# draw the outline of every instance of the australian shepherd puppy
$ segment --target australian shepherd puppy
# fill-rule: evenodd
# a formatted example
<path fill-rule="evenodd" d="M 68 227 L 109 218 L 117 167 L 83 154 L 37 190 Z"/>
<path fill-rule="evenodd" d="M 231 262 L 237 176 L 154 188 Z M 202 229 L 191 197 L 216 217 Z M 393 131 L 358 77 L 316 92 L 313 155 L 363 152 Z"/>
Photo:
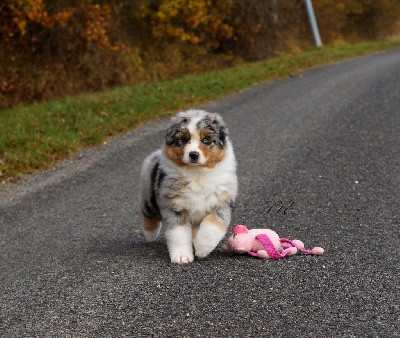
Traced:
<path fill-rule="evenodd" d="M 230 223 L 231 217 L 231 209 L 237 194 L 236 160 L 226 126 L 220 115 L 200 110 L 189 110 L 177 114 L 171 121 L 165 133 L 165 140 L 162 148 L 150 154 L 145 160 L 142 167 L 140 181 L 140 204 L 142 216 L 142 229 L 147 240 L 152 241 L 157 238 L 163 225 L 171 262 L 176 263 L 188 263 L 194 261 L 194 253 L 198 258 L 203 258 L 213 251 L 224 236 Z"/>

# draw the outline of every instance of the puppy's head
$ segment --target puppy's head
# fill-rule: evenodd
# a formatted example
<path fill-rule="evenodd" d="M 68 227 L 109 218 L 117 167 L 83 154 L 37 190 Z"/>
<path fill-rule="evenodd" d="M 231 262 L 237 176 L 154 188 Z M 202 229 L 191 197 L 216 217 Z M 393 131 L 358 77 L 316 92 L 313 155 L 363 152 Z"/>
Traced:
<path fill-rule="evenodd" d="M 185 166 L 213 168 L 224 158 L 228 139 L 228 131 L 220 115 L 200 110 L 189 110 L 180 113 L 172 119 L 170 124 L 166 131 L 165 139 L 166 155 L 172 162 L 181 167 Z"/>

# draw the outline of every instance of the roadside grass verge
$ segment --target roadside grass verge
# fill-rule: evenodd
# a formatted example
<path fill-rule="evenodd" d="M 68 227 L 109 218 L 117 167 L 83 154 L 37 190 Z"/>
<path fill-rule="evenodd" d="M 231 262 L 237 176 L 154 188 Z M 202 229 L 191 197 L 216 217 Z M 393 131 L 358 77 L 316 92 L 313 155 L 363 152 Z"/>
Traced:
<path fill-rule="evenodd" d="M 309 68 L 361 55 L 393 48 L 400 47 L 400 41 L 386 41 L 382 42 L 368 42 L 345 46 L 316 49 L 292 55 L 287 55 L 254 63 L 245 64 L 222 70 L 186 76 L 173 80 L 152 82 L 118 88 L 106 92 L 81 94 L 76 96 L 0 110 L 0 182 L 12 181 L 25 174 L 31 173 L 37 170 L 52 167 L 59 161 L 72 156 L 87 147 L 102 144 L 108 137 L 125 132 L 149 120 L 209 101 L 218 99 L 223 96 L 261 82 L 279 79 L 302 71 Z"/>

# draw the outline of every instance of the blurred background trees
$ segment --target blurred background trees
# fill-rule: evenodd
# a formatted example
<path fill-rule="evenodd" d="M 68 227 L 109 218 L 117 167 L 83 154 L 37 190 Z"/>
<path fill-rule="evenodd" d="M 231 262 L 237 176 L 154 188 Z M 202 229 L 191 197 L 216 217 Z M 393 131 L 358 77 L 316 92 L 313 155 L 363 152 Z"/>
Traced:
<path fill-rule="evenodd" d="M 294 52 L 312 47 L 313 42 L 304 6 L 303 0 L 110 0 L 106 1 L 84 0 L 3 0 L 0 4 L 0 107 L 22 102 L 45 99 L 58 96 L 159 78 L 166 78 L 185 73 L 218 68 L 240 62 L 257 60 L 285 52 Z M 400 34 L 400 0 L 319 0 L 313 2 L 321 34 L 324 44 L 343 44 L 366 40 L 381 39 Z"/>

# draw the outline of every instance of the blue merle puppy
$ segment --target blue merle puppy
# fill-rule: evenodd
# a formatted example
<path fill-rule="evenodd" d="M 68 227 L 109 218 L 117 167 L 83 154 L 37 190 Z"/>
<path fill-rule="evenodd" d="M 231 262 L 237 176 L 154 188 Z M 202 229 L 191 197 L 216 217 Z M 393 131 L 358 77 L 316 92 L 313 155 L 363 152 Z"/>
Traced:
<path fill-rule="evenodd" d="M 163 225 L 171 262 L 176 263 L 188 263 L 194 261 L 194 255 L 200 258 L 204 258 L 212 252 L 225 235 L 231 220 L 231 207 L 236 197 L 238 188 L 237 181 L 235 156 L 226 126 L 220 115 L 201 110 L 188 110 L 177 114 L 171 121 L 165 133 L 165 140 L 162 148 L 150 154 L 144 161 L 141 172 L 140 181 L 140 205 L 142 216 L 142 230 L 147 240 L 152 241 L 157 238 Z"/>

